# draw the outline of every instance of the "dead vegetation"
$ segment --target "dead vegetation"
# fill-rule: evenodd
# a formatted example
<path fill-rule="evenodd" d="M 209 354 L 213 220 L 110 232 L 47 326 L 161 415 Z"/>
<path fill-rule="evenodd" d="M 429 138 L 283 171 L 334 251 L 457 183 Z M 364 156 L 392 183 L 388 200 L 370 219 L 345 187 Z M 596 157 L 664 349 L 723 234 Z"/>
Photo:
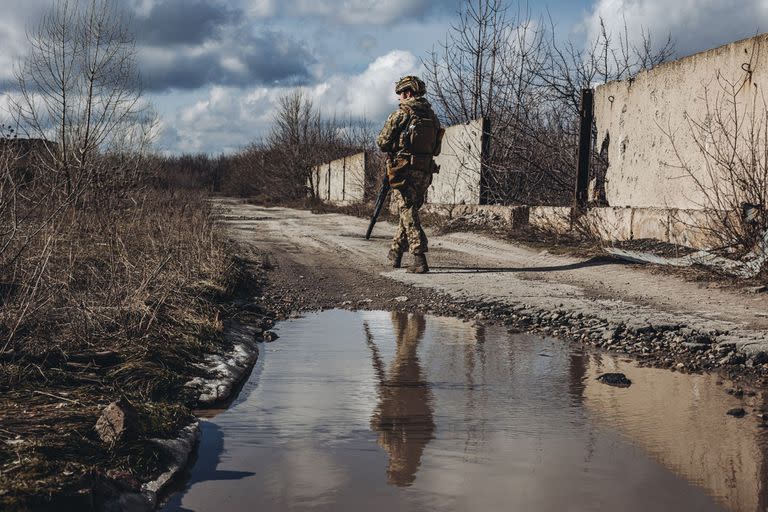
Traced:
<path fill-rule="evenodd" d="M 257 268 L 234 258 L 227 242 L 216 235 L 215 214 L 203 194 L 161 187 L 159 161 L 147 152 L 152 135 L 134 86 L 132 40 L 115 3 L 106 0 L 84 3 L 56 2 L 31 37 L 31 59 L 21 67 L 19 93 L 10 101 L 13 127 L 2 127 L 0 140 L 0 509 L 90 509 L 116 493 L 134 489 L 158 473 L 164 457 L 147 439 L 173 436 L 192 419 L 189 408 L 196 398 L 183 386 L 191 378 L 206 373 L 198 365 L 206 355 L 227 349 L 222 335 L 225 320 L 235 312 L 229 304 L 238 294 L 254 292 Z M 103 443 L 93 429 L 105 405 L 123 398 L 138 411 L 134 435 L 113 445 Z"/>
<path fill-rule="evenodd" d="M 768 100 L 751 76 L 760 62 L 761 40 L 756 39 L 751 52 L 749 62 L 744 63 L 736 76 L 725 76 L 720 70 L 705 87 L 699 99 L 706 108 L 699 117 L 686 113 L 687 130 L 673 131 L 668 128 L 663 130 L 675 153 L 676 161 L 667 163 L 672 167 L 679 169 L 682 175 L 694 183 L 695 197 L 691 197 L 704 214 L 704 222 L 684 223 L 691 230 L 702 233 L 711 242 L 715 250 L 727 257 L 750 260 L 762 260 L 759 266 L 765 268 L 765 259 L 768 254 L 768 160 Z M 693 146 L 692 157 L 686 155 L 685 146 Z"/>
<path fill-rule="evenodd" d="M 423 61 L 431 98 L 441 118 L 449 125 L 462 124 L 481 117 L 489 121 L 489 145 L 483 175 L 486 204 L 570 205 L 573 199 L 579 131 L 581 90 L 601 83 L 630 78 L 669 59 L 674 50 L 670 38 L 660 44 L 652 40 L 650 33 L 630 34 L 626 26 L 621 33 L 613 33 L 601 22 L 601 32 L 584 46 L 563 39 L 552 20 L 535 20 L 524 2 L 510 3 L 499 0 L 481 0 L 464 4 L 446 35 Z M 599 188 L 603 181 L 606 162 L 595 149 L 592 174 Z"/>
<path fill-rule="evenodd" d="M 62 218 L 50 224 L 16 257 L 0 259 L 6 291 L 0 313 L 0 339 L 3 343 L 0 370 L 0 505 L 36 509 L 55 496 L 57 507 L 71 500 L 83 507 L 121 491 L 138 490 L 138 485 L 156 475 L 164 463 L 162 454 L 146 440 L 172 436 L 192 419 L 189 408 L 195 399 L 183 384 L 206 373 L 194 365 L 203 362 L 205 354 L 220 353 L 228 348 L 223 340 L 224 320 L 234 313 L 230 304 L 235 297 L 253 293 L 259 284 L 253 279 L 258 268 L 229 256 L 233 251 L 215 234 L 213 213 L 206 200 L 194 194 L 161 192 L 146 187 L 99 206 L 71 206 L 61 211 Z M 121 397 L 131 402 L 139 412 L 140 428 L 136 437 L 116 446 L 104 445 L 92 429 L 104 406 Z"/>
<path fill-rule="evenodd" d="M 211 208 L 201 196 L 139 188 L 129 193 L 108 194 L 109 201 L 95 204 L 87 201 L 62 208 L 53 221 L 40 228 L 38 222 L 29 223 L 39 233 L 17 230 L 14 241 L 0 257 L 0 282 L 4 283 L 3 307 L 0 311 L 0 425 L 0 503 L 40 505 L 48 496 L 73 494 L 74 498 L 115 491 L 110 471 L 124 472 L 119 481 L 143 482 L 161 466 L 160 455 L 146 444 L 146 438 L 169 436 L 191 418 L 188 407 L 195 398 L 185 391 L 184 383 L 203 372 L 193 365 L 202 362 L 204 355 L 227 349 L 222 341 L 223 323 L 229 313 L 225 305 L 249 279 L 252 271 L 230 257 L 226 242 L 216 237 Z M 92 429 L 104 405 L 123 396 L 138 407 L 142 424 L 140 436 L 125 445 L 112 447 L 102 444 Z M 50 211 L 39 206 L 34 218 L 50 216 Z"/>

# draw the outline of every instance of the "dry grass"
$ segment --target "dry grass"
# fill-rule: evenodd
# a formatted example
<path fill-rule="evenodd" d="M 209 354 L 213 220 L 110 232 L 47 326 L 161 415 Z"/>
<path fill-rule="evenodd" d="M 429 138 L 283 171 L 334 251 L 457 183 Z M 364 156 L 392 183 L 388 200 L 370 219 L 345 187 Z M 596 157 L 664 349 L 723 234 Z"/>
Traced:
<path fill-rule="evenodd" d="M 114 492 L 114 474 L 127 474 L 130 481 L 146 479 L 161 467 L 161 456 L 145 442 L 147 438 L 169 436 L 191 419 L 184 383 L 203 371 L 195 367 L 209 353 L 225 350 L 222 335 L 227 301 L 237 294 L 252 292 L 252 273 L 246 262 L 227 256 L 233 253 L 216 233 L 211 208 L 203 196 L 135 187 L 108 192 L 86 190 L 71 204 L 37 202 L 38 211 L 26 211 L 28 231 L 19 230 L 0 258 L 0 440 L 0 506 L 39 508 L 51 496 L 83 502 L 84 491 L 96 497 Z M 142 425 L 139 438 L 116 447 L 103 446 L 92 429 L 103 405 L 122 396 L 136 405 Z M 43 222 L 52 209 L 58 209 L 51 222 Z"/>
<path fill-rule="evenodd" d="M 107 208 L 68 208 L 56 223 L 49 224 L 21 257 L 3 269 L 2 282 L 11 283 L 14 291 L 6 297 L 0 317 L 0 340 L 4 360 L 18 366 L 32 363 L 42 368 L 54 366 L 75 354 L 113 350 L 145 358 L 151 355 L 152 347 L 178 335 L 180 326 L 195 322 L 197 330 L 215 332 L 221 328 L 221 321 L 214 318 L 203 323 L 193 317 L 190 308 L 205 302 L 203 295 L 219 290 L 212 280 L 223 274 L 227 264 L 224 249 L 214 235 L 209 207 L 199 198 L 149 191 L 134 194 Z M 24 373 L 26 384 L 48 380 L 46 372 L 12 370 L 8 365 L 0 373 L 0 389 L 9 389 L 19 384 L 18 375 Z"/>

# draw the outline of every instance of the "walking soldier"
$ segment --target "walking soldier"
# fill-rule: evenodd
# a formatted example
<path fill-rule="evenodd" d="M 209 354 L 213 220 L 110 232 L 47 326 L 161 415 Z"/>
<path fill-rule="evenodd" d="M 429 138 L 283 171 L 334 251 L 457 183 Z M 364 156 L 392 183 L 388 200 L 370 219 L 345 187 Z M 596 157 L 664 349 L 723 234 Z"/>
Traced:
<path fill-rule="evenodd" d="M 388 257 L 395 269 L 400 267 L 403 254 L 407 248 L 413 256 L 413 262 L 407 271 L 415 273 L 425 273 L 429 271 L 425 254 L 428 250 L 428 241 L 420 223 L 419 210 L 423 204 L 427 190 L 432 180 L 432 174 L 439 170 L 432 157 L 439 154 L 443 130 L 429 102 L 424 97 L 426 90 L 425 83 L 416 76 L 405 76 L 396 83 L 395 91 L 399 96 L 399 108 L 389 116 L 377 138 L 377 144 L 380 150 L 387 153 L 387 174 L 399 215 L 399 225 L 392 242 Z"/>

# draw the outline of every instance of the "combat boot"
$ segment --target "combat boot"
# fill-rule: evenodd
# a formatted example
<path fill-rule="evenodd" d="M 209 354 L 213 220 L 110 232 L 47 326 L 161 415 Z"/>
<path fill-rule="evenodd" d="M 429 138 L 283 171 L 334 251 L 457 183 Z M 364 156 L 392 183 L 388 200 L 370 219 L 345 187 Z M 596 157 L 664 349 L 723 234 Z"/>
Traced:
<path fill-rule="evenodd" d="M 423 274 L 429 272 L 429 268 L 427 262 L 425 254 L 414 255 L 414 260 L 410 267 L 406 271 L 410 273 L 414 273 Z"/>
<path fill-rule="evenodd" d="M 393 268 L 401 268 L 403 252 L 391 248 L 388 254 L 388 259 L 391 263 Z"/>

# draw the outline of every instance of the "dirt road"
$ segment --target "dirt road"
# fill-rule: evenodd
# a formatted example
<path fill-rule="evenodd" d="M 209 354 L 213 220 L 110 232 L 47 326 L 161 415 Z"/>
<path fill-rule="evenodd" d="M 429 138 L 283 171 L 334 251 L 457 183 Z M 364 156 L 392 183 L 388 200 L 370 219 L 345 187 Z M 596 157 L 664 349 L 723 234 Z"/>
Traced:
<path fill-rule="evenodd" d="M 680 334 L 706 336 L 711 349 L 709 360 L 716 360 L 735 345 L 738 351 L 751 355 L 768 352 L 768 297 L 764 294 L 750 294 L 724 289 L 713 283 L 694 283 L 641 266 L 604 258 L 585 259 L 551 254 L 474 233 L 428 234 L 430 241 L 429 261 L 433 271 L 425 275 L 414 275 L 387 267 L 386 254 L 394 226 L 385 222 L 376 226 L 372 240 L 362 239 L 367 223 L 364 219 L 336 214 L 315 215 L 307 211 L 240 204 L 233 201 L 221 201 L 223 219 L 234 238 L 268 254 L 277 271 L 282 293 L 301 295 L 305 301 L 304 307 L 359 307 L 381 308 L 405 302 L 431 311 L 450 301 L 476 301 L 507 305 L 522 316 L 535 314 L 537 325 L 544 318 L 556 317 L 596 319 L 609 343 L 617 331 L 628 333 L 662 333 L 681 342 Z"/>

